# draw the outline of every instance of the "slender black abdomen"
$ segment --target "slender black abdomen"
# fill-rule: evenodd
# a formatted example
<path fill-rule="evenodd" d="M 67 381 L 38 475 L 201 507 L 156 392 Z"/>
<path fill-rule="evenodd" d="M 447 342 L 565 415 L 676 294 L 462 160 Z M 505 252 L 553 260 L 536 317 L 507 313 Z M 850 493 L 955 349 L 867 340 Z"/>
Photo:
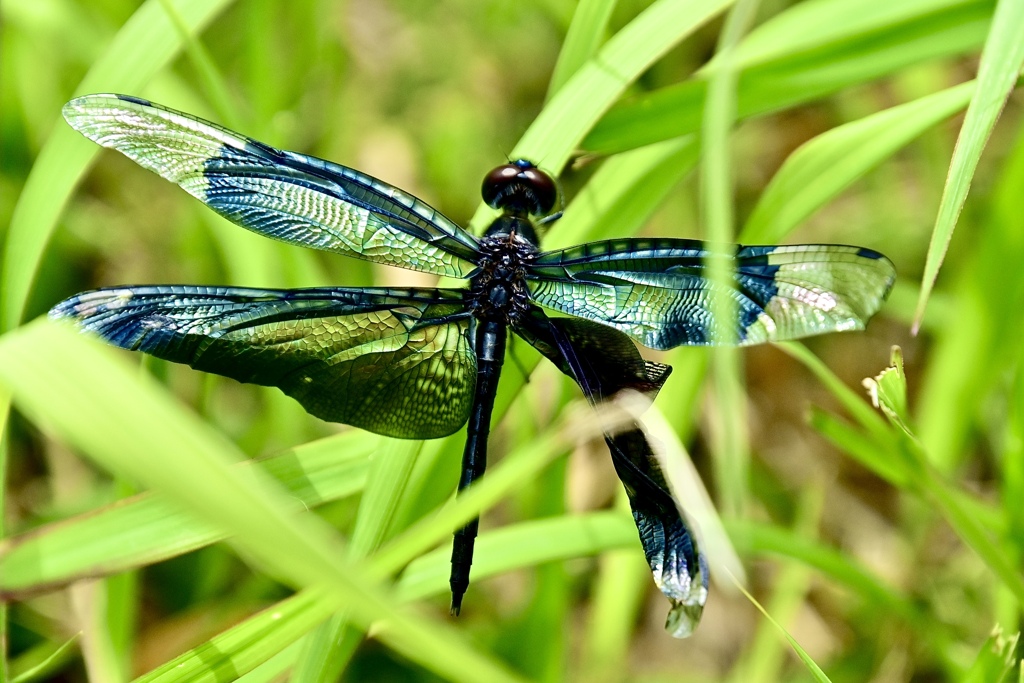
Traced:
<path fill-rule="evenodd" d="M 467 427 L 467 435 L 458 490 L 462 491 L 483 474 L 486 466 L 486 450 L 492 413 L 505 350 L 507 330 L 505 323 L 494 321 L 484 321 L 478 324 L 475 341 L 478 369 L 475 401 Z M 475 541 L 478 531 L 479 517 L 455 532 L 451 562 L 450 584 L 452 593 L 451 613 L 457 615 L 461 608 L 462 599 L 468 587 Z"/>

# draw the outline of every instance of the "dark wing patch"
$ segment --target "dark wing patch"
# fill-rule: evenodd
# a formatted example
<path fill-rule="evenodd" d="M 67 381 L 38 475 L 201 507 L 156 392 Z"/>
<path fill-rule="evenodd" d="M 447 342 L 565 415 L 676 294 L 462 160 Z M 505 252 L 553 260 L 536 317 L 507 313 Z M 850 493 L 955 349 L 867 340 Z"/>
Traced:
<path fill-rule="evenodd" d="M 475 389 L 476 362 L 470 335 L 471 322 L 458 291 L 422 289 L 334 289 L 266 290 L 239 288 L 178 286 L 147 286 L 103 289 L 84 293 L 61 302 L 51 312 L 51 317 L 68 318 L 115 345 L 250 383 L 279 387 L 316 417 L 399 438 L 435 438 L 454 433 L 467 420 Z"/>
<path fill-rule="evenodd" d="M 478 240 L 428 205 L 390 185 L 355 170 L 313 157 L 279 150 L 196 117 L 133 97 L 101 94 L 77 98 L 65 104 L 63 115 L 71 126 L 100 145 L 120 151 L 135 162 L 178 185 L 236 224 L 261 234 L 290 243 L 440 275 L 467 277 L 476 270 Z"/>
<path fill-rule="evenodd" d="M 681 345 L 711 345 L 719 337 L 712 310 L 714 284 L 707 277 L 705 262 L 711 248 L 700 240 L 626 239 L 592 243 L 541 255 L 528 271 L 530 290 L 537 304 L 614 327 L 642 344 L 655 349 L 666 349 Z M 738 317 L 731 325 L 731 337 L 743 345 L 800 338 L 829 332 L 863 329 L 868 319 L 881 307 L 895 279 L 895 268 L 887 258 L 870 250 L 839 245 L 734 246 L 726 253 L 735 260 L 735 285 L 728 290 L 735 303 Z"/>

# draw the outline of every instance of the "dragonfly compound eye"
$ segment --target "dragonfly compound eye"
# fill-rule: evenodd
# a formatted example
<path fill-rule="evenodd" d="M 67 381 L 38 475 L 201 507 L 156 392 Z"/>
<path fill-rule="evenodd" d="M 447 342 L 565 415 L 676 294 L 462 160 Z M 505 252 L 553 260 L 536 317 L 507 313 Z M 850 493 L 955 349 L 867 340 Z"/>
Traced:
<path fill-rule="evenodd" d="M 500 166 L 489 172 L 483 181 L 482 194 L 486 204 L 496 209 L 522 212 L 532 216 L 541 216 L 550 213 L 556 203 L 558 194 L 556 183 L 551 177 L 527 160 L 518 160 L 512 163 Z"/>

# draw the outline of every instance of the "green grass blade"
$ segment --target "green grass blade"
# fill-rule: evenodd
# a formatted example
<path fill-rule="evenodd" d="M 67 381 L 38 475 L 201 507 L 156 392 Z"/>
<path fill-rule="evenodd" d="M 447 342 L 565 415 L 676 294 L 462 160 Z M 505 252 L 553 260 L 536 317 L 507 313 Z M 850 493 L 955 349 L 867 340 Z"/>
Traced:
<path fill-rule="evenodd" d="M 744 657 L 738 660 L 732 670 L 731 680 L 741 683 L 772 683 L 782 678 L 786 655 L 785 644 L 781 642 L 768 622 L 760 622 Z M 800 562 L 784 562 L 778 567 L 771 580 L 771 592 L 767 609 L 781 624 L 792 624 L 807 601 L 813 577 L 812 568 Z M 792 533 L 806 542 L 813 542 L 820 522 L 825 490 L 824 482 L 811 480 L 806 483 L 796 504 Z"/>
<path fill-rule="evenodd" d="M 8 422 L 11 414 L 11 398 L 9 392 L 4 387 L 0 386 L 0 510 L 7 510 L 7 479 L 9 468 Z M 9 642 L 9 615 L 6 601 L 0 601 L 0 644 Z M 0 646 L 0 683 L 6 683 L 9 679 L 8 652 L 6 646 Z M 7 535 L 5 515 L 0 513 L 0 543 L 2 543 Z"/>
<path fill-rule="evenodd" d="M 516 487 L 521 486 L 532 479 L 555 458 L 567 452 L 578 439 L 598 436 L 601 430 L 589 406 L 578 404 L 576 409 L 563 411 L 563 417 L 558 423 L 509 455 L 485 477 L 460 494 L 454 503 L 444 507 L 435 514 L 426 516 L 383 547 L 373 558 L 373 566 L 387 575 L 396 571 L 426 550 L 430 548 L 491 506 Z M 474 577 L 478 574 L 477 564 L 474 564 Z M 605 422 L 604 428 L 613 428 Z"/>
<path fill-rule="evenodd" d="M 581 0 L 576 8 L 549 82 L 548 99 L 552 98 L 558 91 L 580 68 L 586 62 L 593 57 L 604 40 L 611 14 L 616 4 L 616 0 Z"/>
<path fill-rule="evenodd" d="M 1024 580 L 1015 568 L 1006 548 L 994 542 L 989 530 L 985 527 L 984 516 L 978 514 L 977 506 L 971 504 L 967 494 L 950 483 L 935 469 L 905 420 L 890 417 L 891 425 L 877 426 L 878 415 L 868 418 L 866 404 L 859 400 L 825 367 L 801 345 L 791 342 L 778 345 L 811 368 L 851 414 L 855 416 L 869 435 L 881 444 L 888 444 L 884 449 L 894 454 L 908 474 L 903 481 L 906 490 L 925 497 L 937 508 L 959 537 L 987 564 L 990 569 L 1014 595 L 1020 604 L 1024 604 Z M 900 411 L 895 406 L 906 405 L 906 398 L 892 395 L 906 390 L 906 385 L 899 372 L 885 373 L 889 406 L 888 412 L 894 414 Z M 837 440 L 836 444 L 843 448 L 847 444 Z M 894 363 L 900 355 L 894 351 Z M 883 477 L 886 469 L 878 468 Z"/>
<path fill-rule="evenodd" d="M 361 560 L 381 545 L 386 539 L 423 442 L 392 439 L 380 437 L 374 450 L 375 457 L 371 460 L 368 480 L 361 498 L 354 528 L 348 548 L 350 560 Z M 344 659 L 339 646 L 350 623 L 347 614 L 339 613 L 318 627 L 304 642 L 292 679 L 296 683 L 328 683 L 338 678 Z"/>
<path fill-rule="evenodd" d="M 780 242 L 797 226 L 855 182 L 927 130 L 967 106 L 975 87 L 971 81 L 832 129 L 805 143 L 790 155 L 764 191 L 744 227 L 740 237 L 741 242 L 755 244 L 772 244 Z"/>
<path fill-rule="evenodd" d="M 514 150 L 513 156 L 535 159 L 543 168 L 560 169 L 598 119 L 634 80 L 667 51 L 731 4 L 733 0 L 658 0 L 609 40 L 558 92 L 529 128 Z"/>
<path fill-rule="evenodd" d="M 299 642 L 285 648 L 268 660 L 260 664 L 247 673 L 237 678 L 235 683 L 278 683 L 286 679 L 285 675 L 293 665 L 298 655 L 300 647 Z"/>
<path fill-rule="evenodd" d="M 573 199 L 559 220 L 545 238 L 544 248 L 553 250 L 581 243 L 635 234 L 657 209 L 672 189 L 696 164 L 699 148 L 693 135 L 636 149 L 607 159 Z"/>
<path fill-rule="evenodd" d="M 910 488 L 913 484 L 913 472 L 903 465 L 901 454 L 893 450 L 891 442 L 880 443 L 863 432 L 828 412 L 812 405 L 809 417 L 809 423 L 819 434 L 880 477 L 899 488 Z"/>
<path fill-rule="evenodd" d="M 911 598 L 886 585 L 843 552 L 776 525 L 743 520 L 735 520 L 726 522 L 727 529 L 745 554 L 757 556 L 779 556 L 799 561 L 815 569 L 830 580 L 845 587 L 880 610 L 890 613 L 918 629 L 938 628 L 939 624 L 934 622 Z"/>
<path fill-rule="evenodd" d="M 100 149 L 64 124 L 58 112 L 54 112 L 58 124 L 38 156 L 15 208 L 8 231 L 0 282 L 0 331 L 11 329 L 19 324 L 44 251 L 57 222 L 77 183 Z M 124 25 L 102 58 L 96 61 L 76 90 L 77 94 L 104 91 L 138 92 L 152 77 L 178 54 L 182 47 L 179 35 L 158 0 L 148 0 Z M 178 14 L 192 32 L 200 31 L 230 4 L 231 0 L 177 0 Z"/>
<path fill-rule="evenodd" d="M 764 64 L 791 54 L 815 49 L 857 35 L 869 35 L 926 15 L 969 4 L 963 0 L 902 0 L 898 3 L 887 0 L 809 0 L 789 7 L 751 31 L 738 48 L 735 57 L 737 67 L 744 68 Z M 718 65 L 718 59 L 714 58 L 702 69 L 701 73 L 711 73 Z"/>
<path fill-rule="evenodd" d="M 719 38 L 718 50 L 719 62 L 709 81 L 701 132 L 702 157 L 701 172 L 702 207 L 709 241 L 726 245 L 734 241 L 734 180 L 730 162 L 730 133 L 736 119 L 736 93 L 737 73 L 734 61 L 734 51 L 741 37 L 753 21 L 759 2 L 755 0 L 740 0 L 729 13 Z M 750 455 L 745 392 L 742 383 L 742 359 L 728 335 L 732 333 L 732 325 L 720 325 L 715 332 L 728 342 L 713 349 L 712 373 L 714 382 L 714 412 L 716 416 L 712 423 L 712 439 L 718 483 L 725 516 L 742 516 L 745 510 L 749 484 Z M 727 294 L 735 276 L 732 260 L 722 255 L 710 258 L 707 264 L 711 281 L 719 285 L 721 294 L 711 301 L 714 320 L 731 321 L 737 318 L 737 302 Z"/>
<path fill-rule="evenodd" d="M 151 564 L 186 553 L 225 538 L 223 531 L 197 519 L 169 501 L 166 496 L 154 490 L 84 514 L 39 527 L 23 534 L 0 541 L 0 596 L 10 598 L 51 589 L 82 578 L 108 575 Z M 241 462 L 236 467 L 245 468 L 257 466 L 282 485 L 301 507 L 308 508 L 358 492 L 366 482 L 369 460 L 376 440 L 365 433 L 351 431 L 344 434 L 309 443 L 255 462 Z"/>
<path fill-rule="evenodd" d="M 737 581 L 736 584 L 739 589 L 747 598 L 762 614 L 767 619 L 771 622 L 785 638 L 816 681 L 820 683 L 830 682 L 830 680 L 815 662 L 781 624 L 776 621 L 746 589 Z"/>
<path fill-rule="evenodd" d="M 837 92 L 850 86 L 875 80 L 924 61 L 967 53 L 982 44 L 991 19 L 991 9 L 988 3 L 971 1 L 930 12 L 918 6 L 919 12 L 903 21 L 860 32 L 861 23 L 842 23 L 842 3 L 831 5 L 837 12 L 837 25 L 844 30 L 834 35 L 831 41 L 808 50 L 781 48 L 773 60 L 742 70 L 737 91 L 737 112 L 740 119 L 790 108 Z M 707 85 L 705 77 L 713 71 L 617 105 L 607 112 L 582 143 L 583 149 L 600 154 L 610 154 L 699 131 Z M 772 20 L 776 21 L 803 5 L 797 5 Z"/>
<path fill-rule="evenodd" d="M 596 512 L 586 514 L 547 518 L 506 526 L 480 535 L 477 542 L 473 568 L 474 582 L 517 569 L 554 561 L 597 554 L 607 550 L 626 548 L 636 550 L 640 548 L 635 525 L 630 514 L 626 512 Z M 414 600 L 449 591 L 448 578 L 450 567 L 450 545 L 437 549 L 416 559 L 403 572 L 397 587 L 397 595 L 402 600 Z"/>
<path fill-rule="evenodd" d="M 960 538 L 979 555 L 989 568 L 1013 594 L 1019 605 L 1024 605 L 1024 581 L 1015 562 L 1009 555 L 1009 549 L 1003 544 L 997 543 L 972 510 L 962 502 L 962 493 L 944 480 L 937 472 L 928 466 L 927 476 L 920 484 L 922 491 L 938 509 Z"/>
<path fill-rule="evenodd" d="M 222 123 L 233 130 L 241 130 L 245 128 L 242 118 L 238 114 L 238 108 L 233 104 L 227 87 L 213 60 L 191 29 L 172 0 L 160 0 L 162 7 L 172 22 L 187 55 L 199 75 L 199 82 Z"/>
<path fill-rule="evenodd" d="M 390 595 L 368 578 L 368 571 L 344 561 L 339 538 L 315 515 L 295 515 L 285 494 L 254 468 L 231 468 L 242 456 L 233 445 L 196 418 L 180 409 L 166 393 L 113 359 L 113 352 L 60 325 L 40 321 L 7 335 L 0 342 L 0 381 L 10 389 L 18 406 L 27 415 L 119 475 L 159 489 L 194 514 L 234 535 L 234 542 L 266 568 L 296 586 L 319 585 L 325 589 L 335 610 L 344 605 L 363 628 L 381 618 L 390 624 L 380 639 L 407 657 L 451 680 L 516 680 L 506 669 L 468 647 L 454 630 L 397 608 Z"/>
<path fill-rule="evenodd" d="M 884 419 L 875 412 L 863 399 L 862 395 L 846 386 L 831 369 L 827 366 L 804 345 L 798 342 L 783 342 L 775 345 L 806 366 L 840 402 L 844 408 L 868 433 L 872 437 L 882 444 L 893 441 L 892 434 Z"/>
<path fill-rule="evenodd" d="M 657 0 L 601 47 L 597 55 L 582 66 L 559 90 L 534 121 L 514 149 L 512 158 L 529 158 L 541 167 L 557 173 L 588 132 L 627 87 L 663 54 L 731 4 L 733 0 Z M 478 228 L 491 213 L 488 207 L 482 206 L 471 221 Z"/>
<path fill-rule="evenodd" d="M 1024 4 L 1018 0 L 999 0 L 981 57 L 977 80 L 977 87 L 967 111 L 950 165 L 927 256 L 915 318 L 915 330 L 920 324 L 929 298 L 968 192 L 981 155 L 998 118 L 1024 66 Z"/>
<path fill-rule="evenodd" d="M 249 671 L 269 660 L 271 653 L 283 652 L 299 638 L 328 616 L 332 609 L 332 602 L 323 590 L 307 589 L 245 620 L 236 626 L 216 636 L 207 643 L 186 652 L 135 680 L 135 683 L 178 683 L 184 681 L 210 681 L 233 680 L 240 674 Z"/>
<path fill-rule="evenodd" d="M 80 642 L 80 635 L 76 634 L 58 645 L 45 643 L 26 653 L 13 662 L 11 668 L 11 683 L 32 683 L 39 681 L 52 680 L 54 676 L 71 658 L 76 656 Z"/>
<path fill-rule="evenodd" d="M 81 645 L 81 652 L 86 671 L 90 679 L 121 683 L 127 680 L 126 671 L 122 671 L 107 618 L 107 581 L 87 581 L 74 584 L 69 590 L 71 600 L 77 607 L 76 611 L 81 615 L 80 620 L 82 634 Z"/>
<path fill-rule="evenodd" d="M 632 549 L 603 552 L 599 560 L 598 573 L 593 590 L 592 605 L 587 623 L 583 654 L 583 680 L 599 683 L 619 683 L 622 672 L 626 670 L 631 636 L 635 629 L 644 596 L 649 588 L 650 570 L 642 554 Z M 618 498 L 619 506 L 623 511 L 629 508 L 624 491 Z"/>
<path fill-rule="evenodd" d="M 1005 636 L 997 629 L 982 645 L 975 660 L 970 668 L 961 679 L 962 683 L 1010 683 L 1015 680 L 1019 680 L 1019 676 L 1013 676 L 1014 670 L 1019 674 L 1022 670 L 1018 652 L 1019 632 L 1009 637 Z"/>
<path fill-rule="evenodd" d="M 208 675 L 210 680 L 222 680 L 217 676 L 248 671 L 268 659 L 268 652 L 284 652 L 289 645 L 330 615 L 335 608 L 322 589 L 306 589 L 249 618 L 214 638 L 210 642 L 187 652 L 138 679 L 135 683 L 148 683 L 193 680 L 192 676 Z M 537 520 L 504 527 L 484 533 L 478 538 L 473 570 L 474 580 L 479 581 L 498 574 L 553 561 L 593 555 L 609 550 L 626 549 L 635 554 L 639 549 L 635 526 L 628 511 L 592 513 Z M 443 547 L 416 560 L 402 575 L 397 592 L 399 599 L 409 601 L 448 592 L 450 547 Z M 643 574 L 650 573 L 640 554 Z"/>

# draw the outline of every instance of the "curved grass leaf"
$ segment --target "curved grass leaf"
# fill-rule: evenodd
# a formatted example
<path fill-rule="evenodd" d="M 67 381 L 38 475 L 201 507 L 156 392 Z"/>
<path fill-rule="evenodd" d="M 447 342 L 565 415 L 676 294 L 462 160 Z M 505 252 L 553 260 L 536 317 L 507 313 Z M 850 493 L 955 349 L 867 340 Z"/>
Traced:
<path fill-rule="evenodd" d="M 57 222 L 77 183 L 100 149 L 76 133 L 61 120 L 37 157 L 14 211 L 8 231 L 0 280 L 0 331 L 15 328 L 21 320 L 28 296 L 44 251 Z M 77 95 L 92 92 L 137 92 L 162 68 L 178 54 L 182 47 L 179 35 L 158 0 L 148 0 L 124 25 L 104 55 L 95 62 L 77 89 Z M 200 31 L 230 4 L 232 0 L 178 0 L 176 6 L 180 17 L 192 32 Z"/>
<path fill-rule="evenodd" d="M 982 644 L 977 656 L 969 669 L 960 680 L 964 683 L 1011 683 L 1021 681 L 1021 661 L 1018 654 L 1020 636 L 1020 632 L 1007 636 L 997 627 L 991 636 Z"/>
<path fill-rule="evenodd" d="M 1024 66 L 1024 4 L 1018 0 L 999 0 L 988 36 L 983 49 L 979 66 L 976 90 L 967 111 L 955 148 L 935 223 L 922 278 L 922 286 L 915 315 L 915 331 L 919 325 L 971 184 L 981 154 L 1000 114 Z"/>
<path fill-rule="evenodd" d="M 159 562 L 188 552 L 225 538 L 226 534 L 210 524 L 198 520 L 154 491 L 118 501 L 106 507 L 40 527 L 26 533 L 0 541 L 0 596 L 8 599 L 49 590 L 82 578 L 103 576 Z M 369 458 L 377 441 L 364 433 L 353 431 L 299 446 L 291 450 L 252 463 L 248 461 L 237 464 L 243 468 L 258 466 L 282 485 L 301 507 L 308 508 L 358 492 L 365 485 Z"/>
<path fill-rule="evenodd" d="M 791 341 L 778 345 L 814 372 L 830 391 L 861 424 L 868 436 L 882 445 L 880 453 L 890 453 L 898 459 L 898 468 L 907 474 L 903 479 L 906 491 L 922 496 L 937 508 L 961 540 L 974 551 L 1020 603 L 1024 605 L 1024 579 L 1016 569 L 1008 548 L 995 542 L 986 523 L 986 517 L 966 492 L 950 483 L 931 466 L 928 455 L 914 435 L 895 424 L 878 424 L 882 419 L 876 414 L 826 367 L 802 345 Z M 890 466 L 878 470 L 882 477 L 892 471 Z M 844 443 L 836 441 L 839 447 L 844 449 Z"/>
<path fill-rule="evenodd" d="M 379 438 L 375 456 L 370 462 L 368 478 L 359 506 L 348 547 L 349 560 L 362 560 L 386 540 L 417 457 L 424 442 Z M 304 640 L 292 677 L 293 683 L 313 683 L 337 680 L 344 662 L 335 654 L 347 631 L 351 629 L 349 617 L 345 612 L 339 612 L 323 623 Z"/>
<path fill-rule="evenodd" d="M 614 511 L 540 519 L 496 529 L 479 537 L 473 566 L 474 580 L 477 581 L 517 569 L 549 562 L 593 555 L 611 549 L 638 547 L 636 527 L 629 513 L 624 511 Z M 418 558 L 404 571 L 398 583 L 396 593 L 400 600 L 411 601 L 448 591 L 450 547 L 442 547 Z"/>
<path fill-rule="evenodd" d="M 733 520 L 726 523 L 728 532 L 737 542 L 747 556 L 777 556 L 796 560 L 814 568 L 833 582 L 844 586 L 877 609 L 896 616 L 918 629 L 938 629 L 941 625 L 932 621 L 912 599 L 887 586 L 865 569 L 857 564 L 842 552 L 826 546 L 819 541 L 814 540 L 775 525 L 744 520 Z"/>
<path fill-rule="evenodd" d="M 857 35 L 868 35 L 920 17 L 957 7 L 978 4 L 978 0 L 902 0 L 896 3 L 889 0 L 811 0 L 793 5 L 752 30 L 738 47 L 734 58 L 737 68 L 744 69 L 800 52 L 813 49 Z M 717 67 L 720 58 L 714 57 L 699 73 L 708 74 Z"/>
<path fill-rule="evenodd" d="M 272 657 L 236 679 L 236 683 L 278 683 L 286 679 L 285 674 L 294 664 L 300 650 L 301 643 L 297 642 L 282 650 Z"/>
<path fill-rule="evenodd" d="M 742 231 L 740 242 L 773 244 L 780 242 L 798 225 L 856 181 L 925 131 L 965 107 L 974 91 L 973 81 L 877 113 L 832 129 L 805 143 L 790 155 L 765 189 Z"/>
<path fill-rule="evenodd" d="M 611 14 L 616 4 L 616 0 L 581 0 L 575 11 L 550 79 L 548 93 L 548 100 L 573 76 L 586 61 L 592 58 L 604 40 Z"/>
<path fill-rule="evenodd" d="M 787 653 L 784 644 L 778 637 L 770 623 L 762 622 L 757 625 L 751 644 L 732 668 L 733 679 L 761 683 L 770 683 L 784 678 L 783 673 Z M 792 623 L 809 602 L 809 593 L 815 573 L 811 567 L 801 562 L 782 562 L 776 567 L 771 579 L 766 610 L 783 623 Z M 814 542 L 817 538 L 826 487 L 820 479 L 816 481 L 812 478 L 802 486 L 793 514 L 793 519 L 789 531 L 795 536 L 807 542 Z"/>
<path fill-rule="evenodd" d="M 701 208 L 707 227 L 707 238 L 714 243 L 732 243 L 735 235 L 734 176 L 730 163 L 730 133 L 736 121 L 736 105 L 738 72 L 734 52 L 743 35 L 752 23 L 758 6 L 758 0 L 738 0 L 728 15 L 719 36 L 717 53 L 718 67 L 709 76 L 701 127 Z M 741 378 L 742 360 L 738 350 L 728 343 L 712 349 L 713 409 L 720 417 L 712 423 L 711 438 L 721 503 L 727 516 L 740 516 L 745 511 L 750 477 L 750 450 L 745 391 Z M 733 320 L 739 311 L 736 301 L 725 293 L 735 277 L 735 266 L 728 258 L 710 258 L 707 262 L 709 279 L 720 288 L 720 294 L 711 299 L 712 316 L 718 321 Z M 729 341 L 732 330 L 723 325 L 716 332 Z"/>
<path fill-rule="evenodd" d="M 562 86 L 533 122 L 514 149 L 511 157 L 531 159 L 540 167 L 557 173 L 588 132 L 620 95 L 657 59 L 683 39 L 731 4 L 734 0 L 657 0 L 614 36 Z M 478 228 L 492 212 L 484 204 L 475 215 L 471 223 Z"/>
<path fill-rule="evenodd" d="M 306 589 L 245 620 L 239 624 L 216 636 L 206 643 L 190 650 L 136 679 L 134 683 L 168 683 L 234 680 L 241 674 L 252 670 L 270 659 L 270 653 L 281 653 L 329 615 L 333 608 L 331 599 L 322 590 Z"/>
<path fill-rule="evenodd" d="M 373 565 L 385 573 L 395 572 L 411 560 L 449 535 L 452 529 L 459 528 L 494 504 L 510 491 L 532 479 L 555 458 L 565 453 L 580 439 L 593 438 L 601 434 L 602 429 L 614 431 L 617 425 L 606 419 L 599 424 L 590 408 L 581 404 L 575 409 L 567 409 L 558 423 L 510 454 L 484 478 L 462 493 L 454 502 L 410 527 L 374 555 Z M 474 561 L 473 576 L 479 576 L 478 564 Z M 615 418 L 610 412 L 602 410 L 602 414 Z"/>
<path fill-rule="evenodd" d="M 782 625 L 777 622 L 751 594 L 737 581 L 736 584 L 740 590 L 747 598 L 763 615 L 767 619 L 774 625 L 785 638 L 816 681 L 820 683 L 830 683 L 830 679 L 825 674 L 816 663 Z"/>
<path fill-rule="evenodd" d="M 185 653 L 138 679 L 136 683 L 167 683 L 183 681 L 218 681 L 250 671 L 277 653 L 281 653 L 300 637 L 328 617 L 336 609 L 323 589 L 310 588 L 299 592 L 216 636 L 209 642 Z M 511 526 L 484 533 L 478 538 L 474 564 L 474 579 L 478 580 L 504 572 L 562 559 L 592 555 L 614 548 L 637 548 L 636 529 L 629 512 L 602 512 L 540 520 Z M 406 571 L 399 583 L 397 593 L 399 599 L 406 601 L 447 592 L 450 548 L 441 548 L 415 561 Z"/>
<path fill-rule="evenodd" d="M 572 152 L 601 116 L 635 79 L 668 50 L 731 4 L 734 0 L 658 0 L 612 37 L 599 51 L 597 55 L 582 66 L 541 112 L 516 146 L 513 157 L 536 159 L 538 166 L 559 170 Z"/>
<path fill-rule="evenodd" d="M 983 43 L 991 18 L 991 1 L 979 0 L 955 4 L 934 12 L 921 11 L 909 18 L 862 33 L 857 32 L 862 24 L 839 25 L 844 29 L 829 42 L 806 50 L 780 49 L 772 61 L 754 65 L 740 72 L 737 93 L 737 113 L 740 119 L 789 108 L 839 91 L 853 85 L 877 79 L 922 61 L 970 52 Z M 617 105 L 608 111 L 582 143 L 584 149 L 599 154 L 610 154 L 695 132 L 699 129 L 707 86 L 705 78 L 697 77 Z M 780 21 L 791 9 L 772 20 Z"/>
<path fill-rule="evenodd" d="M 295 586 L 322 586 L 332 611 L 343 607 L 351 611 L 353 620 L 364 628 L 376 620 L 386 620 L 389 626 L 380 639 L 404 655 L 450 680 L 517 680 L 505 668 L 470 648 L 453 629 L 398 608 L 389 594 L 369 578 L 367 570 L 344 561 L 339 537 L 314 515 L 294 515 L 291 501 L 257 469 L 230 467 L 243 457 L 230 442 L 176 404 L 166 393 L 115 360 L 112 352 L 63 326 L 39 320 L 0 339 L 0 382 L 10 389 L 16 404 L 37 424 L 47 428 L 118 475 L 158 489 L 187 511 L 233 535 L 233 541 L 266 569 Z"/>
<path fill-rule="evenodd" d="M 563 215 L 545 238 L 545 249 L 558 249 L 585 242 L 634 235 L 654 212 L 669 193 L 696 164 L 699 150 L 695 136 L 686 136 L 615 155 L 605 161 L 573 199 Z"/>
<path fill-rule="evenodd" d="M 60 644 L 44 643 L 23 654 L 11 663 L 11 683 L 33 683 L 37 681 L 52 680 L 53 676 L 73 657 L 77 654 L 81 634 L 75 634 Z"/>

